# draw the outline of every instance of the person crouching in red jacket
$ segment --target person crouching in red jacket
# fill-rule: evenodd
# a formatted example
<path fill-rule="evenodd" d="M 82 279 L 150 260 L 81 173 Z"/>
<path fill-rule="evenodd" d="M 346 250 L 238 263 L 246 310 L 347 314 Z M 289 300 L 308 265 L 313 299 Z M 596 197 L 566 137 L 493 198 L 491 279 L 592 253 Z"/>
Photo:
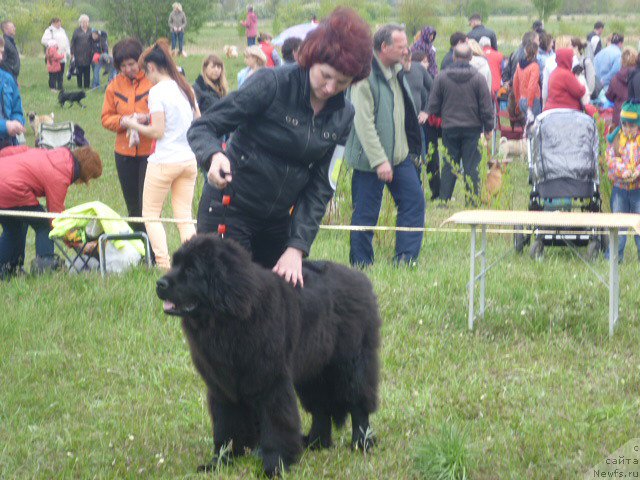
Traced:
<path fill-rule="evenodd" d="M 580 111 L 583 109 L 581 99 L 586 90 L 584 85 L 582 85 L 572 71 L 572 65 L 574 53 L 572 48 L 564 48 L 556 50 L 556 57 L 557 67 L 551 74 L 549 78 L 549 92 L 547 101 L 544 110 L 560 108 L 574 109 Z"/>
<path fill-rule="evenodd" d="M 46 197 L 47 212 L 58 213 L 65 209 L 65 200 L 68 188 L 73 183 L 86 183 L 101 176 L 102 164 L 99 154 L 89 146 L 82 147 L 72 151 L 66 148 L 60 148 L 49 150 L 19 146 L 0 149 L 0 209 L 39 212 L 45 211 L 38 201 L 38 197 Z M 54 265 L 54 245 L 49 236 L 51 225 L 49 219 L 5 216 L 0 215 L 0 224 L 3 230 L 0 236 L 0 279 L 7 279 L 21 271 L 24 261 L 27 229 L 30 225 L 36 233 L 36 259 L 39 265 Z"/>

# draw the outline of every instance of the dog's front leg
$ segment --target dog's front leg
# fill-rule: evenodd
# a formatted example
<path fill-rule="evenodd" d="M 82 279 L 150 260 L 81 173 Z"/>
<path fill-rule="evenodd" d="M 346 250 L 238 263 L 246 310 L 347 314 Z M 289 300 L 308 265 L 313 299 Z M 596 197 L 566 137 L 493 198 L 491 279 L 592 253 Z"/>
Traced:
<path fill-rule="evenodd" d="M 257 415 L 251 408 L 241 404 L 217 399 L 210 391 L 208 395 L 209 407 L 213 428 L 215 453 L 210 463 L 198 466 L 198 471 L 205 472 L 215 470 L 219 464 L 228 464 L 232 461 L 232 457 L 243 455 L 249 450 L 256 449 L 259 437 Z"/>
<path fill-rule="evenodd" d="M 260 410 L 260 455 L 263 461 L 264 470 L 267 476 L 271 477 L 279 475 L 283 469 L 287 471 L 289 466 L 297 461 L 302 451 L 301 421 L 297 405 L 297 400 L 292 382 L 287 378 L 283 378 L 275 383 L 266 394 Z"/>

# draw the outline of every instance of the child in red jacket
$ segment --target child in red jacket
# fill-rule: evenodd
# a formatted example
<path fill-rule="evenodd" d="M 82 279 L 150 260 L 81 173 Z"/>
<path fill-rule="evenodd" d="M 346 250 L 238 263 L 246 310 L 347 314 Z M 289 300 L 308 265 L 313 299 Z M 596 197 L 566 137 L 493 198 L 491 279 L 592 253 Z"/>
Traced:
<path fill-rule="evenodd" d="M 49 74 L 49 86 L 52 92 L 56 92 L 62 89 L 62 82 L 63 78 L 62 63 L 65 57 L 65 54 L 59 52 L 57 43 L 53 40 L 49 41 L 46 53 L 47 70 Z"/>
<path fill-rule="evenodd" d="M 47 211 L 58 213 L 65 209 L 64 203 L 69 185 L 73 183 L 88 183 L 90 179 L 98 178 L 102 172 L 102 162 L 97 152 L 90 147 L 78 148 L 72 152 L 66 148 L 60 148 L 49 150 L 19 146 L 0 149 L 0 209 L 39 212 L 45 211 L 38 201 L 38 197 L 46 197 Z M 21 271 L 25 254 L 25 244 L 28 225 L 35 229 L 36 259 L 40 264 L 54 265 L 54 245 L 48 235 L 51 228 L 49 219 L 6 216 L 0 216 L 0 223 L 2 230 L 0 237 L 0 280 L 9 278 Z"/>

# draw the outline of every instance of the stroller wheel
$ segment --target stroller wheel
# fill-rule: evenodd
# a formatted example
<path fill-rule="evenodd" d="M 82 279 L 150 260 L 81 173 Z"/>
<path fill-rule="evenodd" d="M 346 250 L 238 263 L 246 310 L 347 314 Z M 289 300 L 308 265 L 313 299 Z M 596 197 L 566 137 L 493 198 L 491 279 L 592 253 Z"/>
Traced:
<path fill-rule="evenodd" d="M 532 259 L 537 260 L 542 260 L 542 259 L 544 255 L 544 243 L 542 239 L 536 239 L 532 244 L 530 250 L 530 255 Z"/>
<path fill-rule="evenodd" d="M 596 261 L 599 255 L 602 250 L 602 244 L 600 238 L 594 237 L 589 240 L 587 247 L 587 257 L 586 257 L 588 261 Z"/>
<path fill-rule="evenodd" d="M 520 254 L 524 251 L 524 246 L 530 244 L 530 235 L 521 233 L 514 233 L 514 248 L 516 253 Z M 519 230 L 524 228 L 523 226 L 519 225 L 515 226 L 515 230 Z"/>

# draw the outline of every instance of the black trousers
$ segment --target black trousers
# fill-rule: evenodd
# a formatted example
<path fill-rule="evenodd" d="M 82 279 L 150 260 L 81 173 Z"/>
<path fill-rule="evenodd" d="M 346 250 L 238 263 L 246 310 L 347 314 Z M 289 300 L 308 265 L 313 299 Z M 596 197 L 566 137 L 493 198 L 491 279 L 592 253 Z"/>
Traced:
<path fill-rule="evenodd" d="M 225 238 L 233 239 L 239 243 L 252 254 L 253 260 L 266 268 L 272 268 L 276 264 L 280 257 L 284 253 L 289 236 L 289 231 L 291 220 L 289 216 L 281 219 L 259 219 L 233 208 L 233 196 L 230 206 L 222 206 L 222 200 L 223 192 L 211 186 L 205 182 L 198 210 L 197 233 L 218 233 L 218 224 L 224 224 L 226 228 Z"/>
<path fill-rule="evenodd" d="M 52 89 L 58 90 L 62 90 L 63 86 L 63 76 L 64 72 L 62 70 L 59 72 L 53 73 L 49 73 L 49 88 Z"/>
<path fill-rule="evenodd" d="M 81 66 L 77 65 L 76 70 L 77 68 L 77 84 L 78 88 L 82 88 L 89 89 L 91 81 L 91 65 Z"/>
<path fill-rule="evenodd" d="M 131 157 L 115 153 L 116 167 L 125 202 L 128 210 L 128 216 L 134 217 L 138 217 L 142 216 L 142 203 L 144 184 L 147 166 L 147 156 L 141 156 Z M 146 232 L 144 223 L 132 223 L 131 227 L 136 231 Z"/>
<path fill-rule="evenodd" d="M 440 186 L 441 182 L 440 175 L 440 163 L 438 145 L 439 134 L 441 137 L 441 130 L 426 123 L 423 125 L 426 141 L 426 166 L 427 172 L 430 176 L 429 181 L 429 185 L 431 193 L 431 199 L 434 200 L 438 198 L 440 194 Z M 429 157 L 429 151 L 431 151 L 431 155 Z"/>
<path fill-rule="evenodd" d="M 469 198 L 469 196 L 477 196 L 479 192 L 479 174 L 478 169 L 482 156 L 478 148 L 478 142 L 483 129 L 479 128 L 468 128 L 459 127 L 443 129 L 442 139 L 444 147 L 448 150 L 449 158 L 443 163 L 441 184 L 440 199 L 449 201 L 453 193 L 456 181 L 456 177 L 452 169 L 452 165 L 462 165 L 464 172 L 465 182 L 465 186 L 467 193 L 467 203 L 473 202 L 473 197 Z M 470 179 L 471 187 L 467 181 L 467 176 Z"/>

